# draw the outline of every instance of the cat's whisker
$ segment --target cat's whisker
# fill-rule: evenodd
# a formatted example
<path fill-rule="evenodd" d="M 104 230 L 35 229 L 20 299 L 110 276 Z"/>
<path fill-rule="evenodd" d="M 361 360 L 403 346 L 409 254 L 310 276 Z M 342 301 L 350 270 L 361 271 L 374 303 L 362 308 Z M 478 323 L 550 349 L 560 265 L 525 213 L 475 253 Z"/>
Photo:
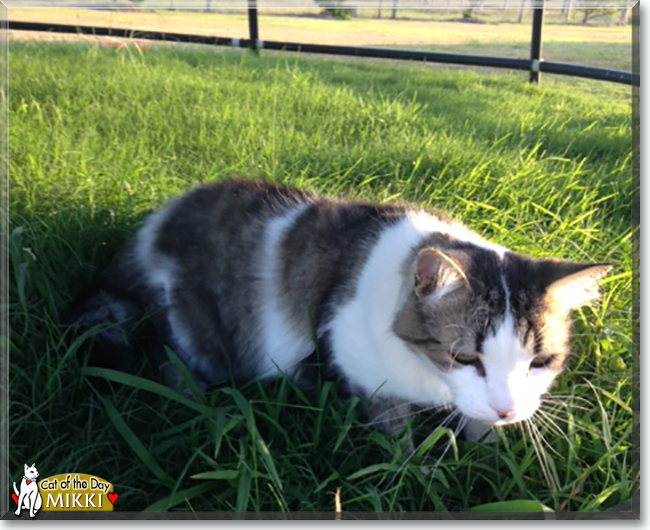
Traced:
<path fill-rule="evenodd" d="M 449 352 L 452 358 L 455 358 L 458 353 L 459 352 L 454 352 L 454 349 L 456 345 L 458 342 L 462 342 L 462 340 L 460 337 L 452 342 L 449 348 Z"/>
<path fill-rule="evenodd" d="M 458 416 L 459 416 L 461 412 L 456 409 L 454 409 L 451 413 L 446 416 L 434 430 L 445 428 L 446 426 Z M 426 437 L 425 440 L 426 442 Z M 422 445 L 421 443 L 420 446 Z"/>
<path fill-rule="evenodd" d="M 553 448 L 545 437 L 541 433 L 539 429 L 535 423 L 531 421 L 530 426 L 536 431 L 538 438 L 542 443 L 544 445 L 552 452 L 560 458 L 563 458 L 563 456 L 559 454 L 557 450 Z M 541 420 L 541 416 L 536 419 L 546 427 L 546 425 Z"/>
<path fill-rule="evenodd" d="M 460 414 L 460 410 L 454 409 L 446 416 L 434 430 L 434 432 L 438 429 L 444 428 Z M 426 442 L 426 437 L 425 440 Z M 422 445 L 421 443 L 420 446 Z"/>
<path fill-rule="evenodd" d="M 446 455 L 452 445 L 452 440 L 449 440 L 446 445 L 442 453 L 435 463 L 430 469 L 428 473 L 431 477 L 429 485 L 430 486 L 432 481 L 439 466 L 443 459 Z M 453 433 L 454 438 L 456 438 L 467 424 L 470 419 L 465 416 L 461 414 L 461 418 Z"/>
<path fill-rule="evenodd" d="M 386 409 L 382 412 L 373 417 L 373 421 L 383 417 L 398 409 L 406 407 L 413 406 L 424 405 L 421 400 L 412 400 L 410 401 L 400 402 L 393 406 Z M 421 408 L 414 410 L 414 414 L 420 412 L 424 412 L 437 409 L 438 408 L 442 409 L 451 407 L 453 405 L 447 404 L 442 405 L 437 405 L 429 407 Z M 367 425 L 373 424 L 372 422 Z"/>
<path fill-rule="evenodd" d="M 565 408 L 569 408 L 579 410 L 586 411 L 590 411 L 594 410 L 592 409 L 578 405 L 565 403 L 560 401 L 555 401 L 543 398 L 540 400 L 544 403 L 546 403 L 557 406 L 561 406 Z"/>
<path fill-rule="evenodd" d="M 528 445 L 527 440 L 527 435 L 526 437 L 527 432 L 525 426 L 525 421 L 521 421 L 523 422 L 518 422 L 515 424 L 519 429 L 521 431 L 522 437 L 523 442 L 526 449 Z"/>
<path fill-rule="evenodd" d="M 533 449 L 538 459 L 545 480 L 550 489 L 554 491 L 557 489 L 551 473 L 550 466 L 547 459 L 547 456 L 544 450 L 541 446 L 538 438 L 539 434 L 534 431 L 532 422 L 529 419 L 525 420 L 526 427 L 530 436 Z"/>
<path fill-rule="evenodd" d="M 572 427 L 585 433 L 593 434 L 593 430 L 590 430 L 579 424 L 575 421 L 571 422 L 567 419 L 553 414 L 548 411 L 544 411 L 555 420 L 565 423 L 568 425 L 572 425 Z"/>
<path fill-rule="evenodd" d="M 584 402 L 580 401 L 576 402 L 573 402 L 567 399 L 563 398 L 555 397 L 557 398 L 550 398 L 544 397 L 540 400 L 547 402 L 556 404 L 560 406 L 567 407 L 576 407 L 574 408 L 580 407 L 585 408 L 590 411 L 592 407 L 593 409 L 593 404 L 585 400 Z M 580 403 L 579 405 L 576 403 Z"/>
<path fill-rule="evenodd" d="M 570 410 L 561 408 L 558 408 L 556 405 L 551 407 L 547 406 L 549 404 L 543 403 L 540 408 L 540 409 L 544 409 L 547 413 L 552 415 L 555 417 L 562 419 L 562 416 L 560 416 L 560 413 L 567 414 L 571 414 Z"/>
<path fill-rule="evenodd" d="M 567 435 L 557 424 L 551 417 L 547 416 L 545 411 L 539 409 L 538 412 L 537 419 L 540 423 L 561 436 L 567 443 L 571 451 L 572 449 L 572 445 Z"/>
<path fill-rule="evenodd" d="M 461 414 L 459 410 L 455 409 L 437 426 L 437 428 L 444 427 L 455 418 L 459 415 Z"/>
<path fill-rule="evenodd" d="M 457 437 L 469 421 L 469 418 L 463 415 L 457 427 L 454 431 L 454 436 Z"/>
<path fill-rule="evenodd" d="M 427 440 L 428 438 L 427 436 L 409 455 L 400 466 L 391 480 L 390 486 L 408 463 L 417 453 Z M 438 429 L 442 428 L 460 414 L 460 410 L 454 409 L 450 413 L 436 428 L 433 432 Z"/>
<path fill-rule="evenodd" d="M 556 428 L 557 432 L 561 434 L 565 434 L 560 428 L 553 420 L 553 419 L 549 414 L 549 412 L 540 407 L 536 412 L 535 417 L 539 418 L 538 419 L 552 422 L 553 426 Z"/>
<path fill-rule="evenodd" d="M 540 443 L 540 449 L 546 462 L 546 466 L 550 480 L 549 488 L 554 495 L 560 488 L 559 483 L 559 478 L 555 469 L 554 465 L 552 465 L 553 459 L 543 448 Z M 550 445 L 545 441 L 538 428 L 531 422 L 531 425 L 536 432 L 536 436 L 537 436 L 539 440 L 546 442 L 546 444 L 559 458 L 564 459 L 565 457 L 561 455 L 556 451 L 552 449 Z"/>
<path fill-rule="evenodd" d="M 547 399 L 551 399 L 564 400 L 571 399 L 581 401 L 588 405 L 592 405 L 592 402 L 580 396 L 572 395 L 565 395 L 552 394 L 548 395 L 543 395 L 542 398 Z"/>
<path fill-rule="evenodd" d="M 444 326 L 444 329 L 452 328 L 456 328 L 467 329 L 467 326 L 459 324 L 448 324 Z"/>
<path fill-rule="evenodd" d="M 390 413 L 406 405 L 406 404 L 391 407 L 391 408 L 374 417 L 372 421 L 368 422 L 362 423 L 362 427 L 370 427 L 379 424 L 412 417 L 422 413 L 431 412 L 437 412 L 451 409 L 452 405 L 447 404 L 415 409 L 408 413 L 397 416 L 391 416 L 384 419 L 379 419 Z M 418 403 L 417 401 L 407 403 L 411 405 Z"/>
<path fill-rule="evenodd" d="M 571 407 L 567 406 L 560 406 L 560 404 L 556 403 L 541 401 L 539 408 L 551 412 L 556 413 L 554 414 L 570 413 Z"/>

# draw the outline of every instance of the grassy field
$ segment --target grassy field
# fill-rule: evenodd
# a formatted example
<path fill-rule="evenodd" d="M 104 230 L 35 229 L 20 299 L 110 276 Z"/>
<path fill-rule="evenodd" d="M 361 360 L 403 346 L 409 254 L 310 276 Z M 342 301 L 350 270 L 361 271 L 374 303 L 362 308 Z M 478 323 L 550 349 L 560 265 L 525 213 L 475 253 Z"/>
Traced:
<path fill-rule="evenodd" d="M 345 21 L 289 16 L 266 15 L 263 10 L 259 22 L 261 39 L 303 43 L 411 47 L 423 48 L 442 52 L 526 58 L 530 55 L 531 28 L 529 24 L 502 23 L 498 24 L 470 24 L 447 20 L 438 21 L 371 19 L 357 19 Z M 242 38 L 248 37 L 247 14 L 207 14 L 200 12 L 180 12 L 160 11 L 138 12 L 98 11 L 75 9 L 11 9 L 9 18 L 17 20 L 66 23 L 158 31 L 180 31 L 192 34 Z M 547 24 L 544 30 L 544 56 L 547 60 L 631 71 L 631 30 L 629 26 L 596 27 L 586 26 Z"/>
<path fill-rule="evenodd" d="M 345 511 L 457 511 L 500 501 L 526 501 L 555 510 L 588 511 L 612 508 L 633 495 L 631 380 L 631 101 L 629 91 L 594 82 L 589 93 L 551 80 L 538 89 L 517 75 L 483 75 L 408 65 L 263 55 L 195 48 L 107 49 L 92 45 L 10 42 L 9 138 L 10 158 L 10 471 L 13 481 L 20 477 L 25 462 L 35 462 L 43 477 L 71 471 L 99 475 L 114 484 L 120 510 L 332 511 L 337 488 Z M 196 184 L 233 174 L 287 183 L 322 193 L 385 201 L 398 198 L 444 209 L 494 241 L 533 255 L 612 263 L 616 266 L 603 285 L 602 303 L 576 314 L 574 356 L 553 392 L 564 404 L 547 410 L 554 423 L 541 417 L 536 424 L 542 438 L 516 428 L 504 429 L 496 446 L 459 441 L 445 454 L 451 432 L 425 446 L 422 453 L 408 460 L 394 440 L 362 426 L 356 401 L 337 402 L 334 388 L 326 384 L 308 396 L 287 381 L 236 388 L 225 387 L 191 400 L 132 376 L 120 379 L 112 395 L 95 394 L 75 359 L 75 343 L 66 347 L 64 320 L 71 302 L 93 279 L 148 212 Z M 413 421 L 420 441 L 431 433 L 437 418 L 418 416 Z M 444 453 L 434 475 L 422 475 L 420 466 L 433 468 Z"/>

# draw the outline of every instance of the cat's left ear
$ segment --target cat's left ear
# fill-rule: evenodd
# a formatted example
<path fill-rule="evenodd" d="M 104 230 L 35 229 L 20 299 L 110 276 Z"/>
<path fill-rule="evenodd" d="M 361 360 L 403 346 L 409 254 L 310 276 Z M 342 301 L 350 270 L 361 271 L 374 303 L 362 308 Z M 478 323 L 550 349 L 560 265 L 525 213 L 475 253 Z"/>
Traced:
<path fill-rule="evenodd" d="M 548 299 L 557 309 L 570 310 L 583 306 L 599 297 L 598 281 L 611 270 L 612 265 L 606 264 L 589 264 L 565 262 L 545 261 L 542 265 L 542 280 L 545 284 Z"/>
<path fill-rule="evenodd" d="M 424 248 L 418 252 L 414 281 L 415 293 L 417 298 L 427 297 L 432 301 L 438 300 L 464 286 L 469 286 L 469 282 L 464 272 L 468 265 L 469 257 L 465 252 L 457 250 L 447 250 L 443 252 L 433 248 Z"/>

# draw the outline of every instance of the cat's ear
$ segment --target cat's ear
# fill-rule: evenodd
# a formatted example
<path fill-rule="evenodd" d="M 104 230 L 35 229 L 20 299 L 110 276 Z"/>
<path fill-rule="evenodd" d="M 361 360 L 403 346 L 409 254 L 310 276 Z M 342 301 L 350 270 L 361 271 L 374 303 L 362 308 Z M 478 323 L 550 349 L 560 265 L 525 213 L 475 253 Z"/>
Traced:
<path fill-rule="evenodd" d="M 586 305 L 599 297 L 598 280 L 610 271 L 612 266 L 608 264 L 591 264 L 547 261 L 542 263 L 542 280 L 546 285 L 547 299 L 558 309 L 568 311 Z"/>
<path fill-rule="evenodd" d="M 468 287 L 469 283 L 465 274 L 469 258 L 466 253 L 456 250 L 447 250 L 443 252 L 433 248 L 426 248 L 419 251 L 416 262 L 414 289 L 417 298 L 431 296 L 432 301 L 437 300 L 453 292 L 462 287 Z"/>
<path fill-rule="evenodd" d="M 25 463 L 24 465 L 24 472 L 26 473 L 28 469 L 28 467 Z"/>

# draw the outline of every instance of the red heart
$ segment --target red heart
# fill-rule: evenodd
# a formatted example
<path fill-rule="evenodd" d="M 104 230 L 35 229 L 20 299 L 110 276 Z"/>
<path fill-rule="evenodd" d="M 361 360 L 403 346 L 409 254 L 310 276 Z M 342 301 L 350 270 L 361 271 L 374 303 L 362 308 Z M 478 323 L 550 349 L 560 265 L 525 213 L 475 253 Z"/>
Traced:
<path fill-rule="evenodd" d="M 26 480 L 26 484 L 28 485 L 32 482 L 30 480 Z"/>
<path fill-rule="evenodd" d="M 118 497 L 118 494 L 116 493 L 109 493 L 108 496 L 109 499 L 113 505 L 115 505 L 114 504 Z"/>
<path fill-rule="evenodd" d="M 15 503 L 18 504 L 18 498 L 16 494 L 14 493 L 12 493 L 11 496 Z"/>

